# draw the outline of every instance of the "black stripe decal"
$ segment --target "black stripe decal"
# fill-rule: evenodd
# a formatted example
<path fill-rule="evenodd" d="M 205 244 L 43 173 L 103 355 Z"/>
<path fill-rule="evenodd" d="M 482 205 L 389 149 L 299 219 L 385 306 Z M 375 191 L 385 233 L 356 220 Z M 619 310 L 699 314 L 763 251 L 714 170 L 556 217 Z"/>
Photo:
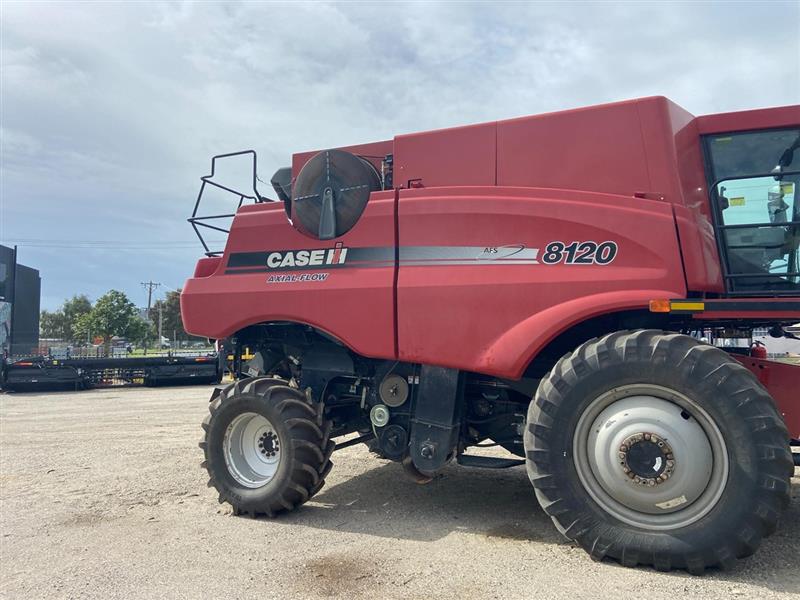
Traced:
<path fill-rule="evenodd" d="M 398 266 L 525 265 L 540 264 L 537 259 L 539 250 L 535 248 L 527 248 L 523 245 L 510 245 L 498 247 L 470 246 L 409 246 L 397 248 Z M 346 262 L 339 264 L 305 264 L 268 267 L 269 255 L 321 251 L 327 257 L 331 247 L 319 249 L 279 250 L 231 253 L 226 267 L 225 274 L 245 274 L 271 272 L 351 268 L 382 268 L 394 266 L 396 248 L 392 247 L 365 247 L 347 248 Z"/>
<path fill-rule="evenodd" d="M 704 302 L 705 306 L 704 312 L 719 311 L 717 312 L 726 311 L 749 312 L 757 311 L 764 312 L 796 311 L 800 312 L 800 302 L 794 301 L 782 301 L 778 300 L 770 301 L 754 301 L 750 302 L 734 301 L 729 302 L 725 301 L 710 301 L 696 300 L 699 302 Z"/>

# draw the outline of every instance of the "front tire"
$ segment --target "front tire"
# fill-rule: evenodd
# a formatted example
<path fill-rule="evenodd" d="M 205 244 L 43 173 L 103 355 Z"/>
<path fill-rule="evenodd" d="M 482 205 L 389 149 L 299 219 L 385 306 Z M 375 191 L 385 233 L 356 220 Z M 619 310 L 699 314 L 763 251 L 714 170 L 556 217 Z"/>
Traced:
<path fill-rule="evenodd" d="M 229 386 L 213 397 L 209 407 L 209 414 L 203 422 L 204 437 L 199 444 L 205 455 L 203 463 L 210 477 L 208 485 L 217 489 L 220 503 L 227 502 L 233 507 L 234 514 L 263 515 L 272 517 L 282 512 L 291 511 L 307 501 L 321 489 L 332 465 L 330 457 L 335 445 L 330 439 L 331 423 L 324 419 L 320 405 L 312 404 L 301 391 L 288 386 L 284 380 L 263 377 L 243 379 Z"/>
<path fill-rule="evenodd" d="M 660 570 L 684 569 L 696 574 L 711 566 L 732 567 L 737 559 L 754 553 L 763 538 L 775 530 L 780 512 L 789 502 L 793 466 L 786 427 L 766 390 L 745 368 L 722 351 L 687 336 L 656 331 L 617 332 L 586 343 L 561 359 L 542 381 L 530 406 L 524 439 L 528 472 L 540 503 L 560 531 L 583 547 L 594 559 L 613 558 L 628 566 L 651 565 Z"/>

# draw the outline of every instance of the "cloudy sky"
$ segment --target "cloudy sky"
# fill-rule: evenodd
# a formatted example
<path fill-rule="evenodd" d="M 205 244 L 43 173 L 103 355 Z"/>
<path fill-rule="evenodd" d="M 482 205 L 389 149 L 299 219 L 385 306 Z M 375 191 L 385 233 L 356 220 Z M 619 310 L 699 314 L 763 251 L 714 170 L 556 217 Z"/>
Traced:
<path fill-rule="evenodd" d="M 139 283 L 150 279 L 165 284 L 161 291 L 181 286 L 200 252 L 186 218 L 212 154 L 247 148 L 259 151 L 260 175 L 265 181 L 297 151 L 391 138 L 394 134 L 511 117 L 647 95 L 668 95 L 695 115 L 800 102 L 800 3 L 576 3 L 281 3 L 9 2 L 0 2 L 2 35 L 0 243 L 20 245 L 20 261 L 41 269 L 43 308 L 54 308 L 74 293 L 88 293 L 93 300 L 112 287 L 126 291 L 140 305 L 147 298 Z"/>

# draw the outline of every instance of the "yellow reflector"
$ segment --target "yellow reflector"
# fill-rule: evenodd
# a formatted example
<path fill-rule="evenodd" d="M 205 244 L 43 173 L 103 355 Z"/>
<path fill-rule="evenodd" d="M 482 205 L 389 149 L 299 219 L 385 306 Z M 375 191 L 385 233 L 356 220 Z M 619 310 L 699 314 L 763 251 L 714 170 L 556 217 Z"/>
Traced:
<path fill-rule="evenodd" d="M 678 311 L 682 310 L 689 311 L 703 311 L 705 308 L 704 302 L 679 302 L 671 302 L 671 309 L 674 311 Z"/>
<path fill-rule="evenodd" d="M 650 300 L 649 304 L 649 308 L 650 312 L 661 313 L 666 313 L 670 312 L 670 301 L 666 299 L 659 299 L 655 300 Z"/>

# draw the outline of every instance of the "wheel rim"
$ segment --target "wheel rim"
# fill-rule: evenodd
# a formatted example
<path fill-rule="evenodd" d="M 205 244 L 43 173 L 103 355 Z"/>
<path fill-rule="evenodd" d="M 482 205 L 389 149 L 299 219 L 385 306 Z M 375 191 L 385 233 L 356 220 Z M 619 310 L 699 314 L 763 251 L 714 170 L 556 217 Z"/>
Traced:
<path fill-rule="evenodd" d="M 725 442 L 719 429 L 705 410 L 687 396 L 665 387 L 647 384 L 638 384 L 616 388 L 601 395 L 591 402 L 578 421 L 573 444 L 574 463 L 583 487 L 602 509 L 621 521 L 644 529 L 663 530 L 684 527 L 700 519 L 716 505 L 727 483 L 729 464 Z"/>
<path fill-rule="evenodd" d="M 269 483 L 275 475 L 281 462 L 282 446 L 280 439 L 272 423 L 264 416 L 256 413 L 248 412 L 238 416 L 229 424 L 224 435 L 223 452 L 228 471 L 239 484 L 249 488 L 259 488 Z"/>

